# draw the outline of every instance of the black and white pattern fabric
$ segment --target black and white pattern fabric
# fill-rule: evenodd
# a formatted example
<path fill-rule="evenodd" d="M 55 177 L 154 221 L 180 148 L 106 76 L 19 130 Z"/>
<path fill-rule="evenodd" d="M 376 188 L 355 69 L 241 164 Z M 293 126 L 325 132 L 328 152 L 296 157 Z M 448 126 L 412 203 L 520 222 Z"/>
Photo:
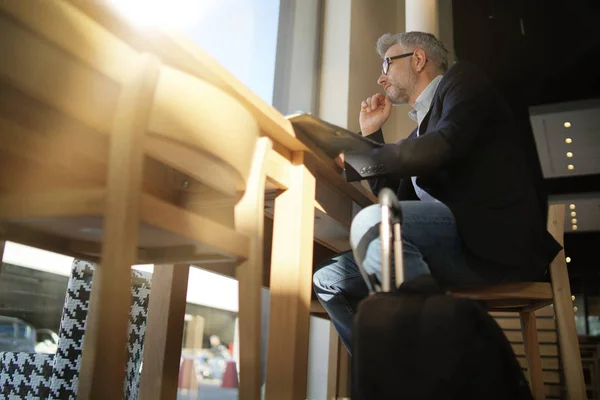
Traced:
<path fill-rule="evenodd" d="M 61 399 L 75 399 L 77 394 L 78 380 L 83 342 L 93 276 L 94 264 L 85 261 L 75 260 L 65 302 L 59 335 L 59 347 L 54 364 L 54 369 L 51 384 L 51 398 Z M 131 400 L 137 400 L 141 367 L 145 331 L 151 280 L 151 274 L 132 270 L 132 306 L 130 316 L 128 350 L 128 361 L 126 369 L 126 381 L 124 387 L 124 399 Z"/>
<path fill-rule="evenodd" d="M 132 400 L 137 400 L 141 370 L 146 323 L 148 310 L 151 279 L 152 275 L 150 273 L 132 270 L 132 304 L 130 316 L 128 348 L 128 360 L 126 369 L 125 394 L 125 399 Z"/>
<path fill-rule="evenodd" d="M 79 260 L 74 260 L 68 285 L 60 324 L 58 348 L 53 365 L 53 372 L 50 386 L 51 398 L 62 399 L 76 399 L 83 341 L 91 291 L 92 277 L 94 264 Z"/>
<path fill-rule="evenodd" d="M 75 399 L 77 395 L 78 381 L 82 352 L 82 348 L 91 292 L 94 264 L 76 259 L 73 263 L 60 324 L 58 349 L 56 355 L 9 352 L 0 353 L 0 400 Z M 132 303 L 129 326 L 128 357 L 123 398 L 127 400 L 138 400 L 138 394 L 151 281 L 151 273 L 132 270 Z"/>
<path fill-rule="evenodd" d="M 52 371 L 53 355 L 19 352 L 0 352 L 0 399 L 12 400 L 23 399 L 29 399 L 34 400 L 47 398 L 49 387 L 48 385 Z"/>

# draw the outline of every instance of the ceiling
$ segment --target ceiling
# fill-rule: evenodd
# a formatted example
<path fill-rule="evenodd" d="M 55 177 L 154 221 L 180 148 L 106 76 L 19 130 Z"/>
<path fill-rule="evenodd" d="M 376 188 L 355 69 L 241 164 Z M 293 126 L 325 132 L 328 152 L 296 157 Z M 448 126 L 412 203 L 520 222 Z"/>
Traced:
<path fill-rule="evenodd" d="M 549 195 L 548 200 L 549 204 L 566 204 L 565 233 L 576 233 L 597 232 L 600 225 L 600 193 L 572 193 L 574 194 L 556 195 Z"/>
<path fill-rule="evenodd" d="M 573 230 L 570 214 L 565 223 L 565 251 L 573 259 L 568 268 L 574 274 L 582 273 L 600 275 L 596 249 L 600 244 L 600 36 L 597 22 L 600 18 L 600 0 L 452 0 L 454 49 L 457 60 L 468 60 L 477 64 L 486 72 L 509 103 L 517 120 L 520 133 L 529 155 L 529 167 L 537 177 L 536 188 L 540 194 L 540 201 L 555 203 L 576 204 L 577 230 Z"/>
<path fill-rule="evenodd" d="M 530 120 L 544 178 L 552 178 L 600 174 L 600 99 L 553 104 L 530 107 Z"/>

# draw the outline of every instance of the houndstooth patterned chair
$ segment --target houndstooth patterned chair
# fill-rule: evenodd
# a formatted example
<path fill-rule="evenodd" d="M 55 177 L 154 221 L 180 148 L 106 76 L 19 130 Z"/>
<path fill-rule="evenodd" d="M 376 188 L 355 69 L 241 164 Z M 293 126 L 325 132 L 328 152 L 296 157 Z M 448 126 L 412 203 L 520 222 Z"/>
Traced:
<path fill-rule="evenodd" d="M 12 400 L 23 399 L 47 399 L 50 388 L 49 384 L 52 372 L 54 355 L 19 352 L 0 352 L 0 399 Z"/>
<path fill-rule="evenodd" d="M 56 355 L 0 352 L 0 399 L 75 399 L 77 395 L 78 379 L 81 361 L 83 340 L 91 290 L 94 265 L 86 261 L 74 260 L 60 325 L 58 349 Z M 128 350 L 129 357 L 126 369 L 126 380 L 123 399 L 137 400 L 150 288 L 151 274 L 132 270 L 132 304 L 130 316 Z"/>

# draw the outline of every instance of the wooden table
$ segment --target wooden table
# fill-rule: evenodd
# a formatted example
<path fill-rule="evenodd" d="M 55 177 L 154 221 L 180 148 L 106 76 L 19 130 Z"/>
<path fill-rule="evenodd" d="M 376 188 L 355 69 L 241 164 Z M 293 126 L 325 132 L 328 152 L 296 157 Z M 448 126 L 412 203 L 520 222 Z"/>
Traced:
<path fill-rule="evenodd" d="M 167 64 L 209 82 L 235 97 L 254 114 L 263 134 L 273 140 L 274 146 L 268 165 L 268 194 L 275 194 L 272 203 L 267 205 L 266 213 L 274 219 L 270 280 L 271 295 L 267 371 L 267 400 L 306 399 L 308 336 L 313 263 L 313 239 L 335 251 L 349 249 L 348 236 L 351 220 L 358 210 L 373 203 L 376 199 L 360 185 L 347 183 L 336 170 L 332 161 L 294 130 L 290 122 L 275 109 L 263 101 L 188 39 L 158 30 L 138 31 L 98 2 L 72 1 L 75 5 L 135 49 L 156 54 Z M 142 383 L 163 378 L 163 376 L 142 377 Z M 144 368 L 143 374 L 154 373 L 152 369 Z"/>

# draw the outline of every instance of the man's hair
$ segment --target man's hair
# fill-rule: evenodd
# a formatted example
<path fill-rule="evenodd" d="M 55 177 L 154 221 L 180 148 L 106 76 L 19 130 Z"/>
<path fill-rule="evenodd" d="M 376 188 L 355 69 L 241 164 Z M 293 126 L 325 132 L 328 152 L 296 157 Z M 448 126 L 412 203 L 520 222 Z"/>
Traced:
<path fill-rule="evenodd" d="M 448 51 L 440 40 L 437 39 L 433 34 L 413 31 L 414 32 L 395 33 L 397 34 L 386 33 L 379 38 L 376 45 L 378 54 L 383 58 L 390 47 L 396 44 L 400 44 L 406 51 L 413 51 L 418 48 L 423 50 L 426 54 L 429 60 L 439 69 L 444 73 L 448 68 L 448 58 L 447 60 Z"/>

